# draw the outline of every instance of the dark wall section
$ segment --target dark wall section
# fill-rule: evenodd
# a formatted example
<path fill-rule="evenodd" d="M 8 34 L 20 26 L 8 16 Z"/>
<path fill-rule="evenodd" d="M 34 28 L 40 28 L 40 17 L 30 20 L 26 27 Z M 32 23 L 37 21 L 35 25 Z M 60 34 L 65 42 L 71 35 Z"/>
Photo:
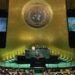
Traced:
<path fill-rule="evenodd" d="M 8 24 L 8 6 L 9 6 L 9 1 L 8 0 L 0 0 L 0 18 L 7 18 L 7 22 L 6 25 Z M 0 48 L 5 48 L 6 47 L 6 31 L 7 31 L 7 26 L 6 26 L 6 31 L 5 32 L 0 31 Z M 0 24 L 2 24 L 0 23 Z M 0 25 L 0 26 L 2 26 Z M 1 21 L 0 21 L 1 22 Z"/>
<path fill-rule="evenodd" d="M 0 0 L 0 9 L 8 10 L 8 4 L 9 4 L 8 0 Z"/>
<path fill-rule="evenodd" d="M 67 2 L 67 9 L 75 9 L 75 0 L 66 0 Z"/>

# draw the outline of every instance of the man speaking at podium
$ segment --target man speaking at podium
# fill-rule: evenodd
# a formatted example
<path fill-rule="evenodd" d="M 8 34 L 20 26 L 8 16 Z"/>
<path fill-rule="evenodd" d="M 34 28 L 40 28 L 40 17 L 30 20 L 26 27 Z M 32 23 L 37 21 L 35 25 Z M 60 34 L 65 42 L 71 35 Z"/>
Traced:
<path fill-rule="evenodd" d="M 35 58 L 39 60 L 39 58 L 41 58 L 38 52 L 35 53 Z"/>

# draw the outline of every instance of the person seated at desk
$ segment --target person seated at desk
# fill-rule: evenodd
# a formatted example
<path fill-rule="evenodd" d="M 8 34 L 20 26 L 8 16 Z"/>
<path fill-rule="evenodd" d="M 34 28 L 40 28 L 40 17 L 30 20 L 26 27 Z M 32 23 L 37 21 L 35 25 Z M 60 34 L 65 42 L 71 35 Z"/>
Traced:
<path fill-rule="evenodd" d="M 36 47 L 36 50 L 40 48 L 38 44 Z"/>
<path fill-rule="evenodd" d="M 48 48 L 44 45 L 43 44 L 43 49 L 48 50 Z"/>

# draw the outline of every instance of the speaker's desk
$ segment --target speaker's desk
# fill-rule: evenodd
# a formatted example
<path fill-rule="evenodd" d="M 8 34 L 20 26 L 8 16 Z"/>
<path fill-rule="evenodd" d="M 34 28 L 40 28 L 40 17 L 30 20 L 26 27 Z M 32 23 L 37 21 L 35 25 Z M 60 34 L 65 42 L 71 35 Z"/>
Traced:
<path fill-rule="evenodd" d="M 45 58 L 45 59 L 49 59 L 50 57 L 50 50 L 47 48 L 37 48 L 39 49 L 31 50 L 33 49 L 27 50 L 25 50 L 25 57 L 29 59 L 32 58 L 34 58 L 37 51 L 39 55 L 39 56 Z"/>

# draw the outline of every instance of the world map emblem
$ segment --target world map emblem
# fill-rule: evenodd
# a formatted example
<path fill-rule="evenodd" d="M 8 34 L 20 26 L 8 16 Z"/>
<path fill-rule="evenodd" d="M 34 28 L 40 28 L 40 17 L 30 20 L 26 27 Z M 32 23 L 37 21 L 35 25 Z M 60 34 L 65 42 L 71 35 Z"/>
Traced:
<path fill-rule="evenodd" d="M 51 18 L 52 15 L 48 6 L 48 5 L 38 2 L 34 2 L 32 3 L 31 3 L 26 6 L 25 7 L 23 11 L 23 19 L 25 23 L 31 27 L 36 28 L 40 28 L 44 27 L 50 22 Z"/>

